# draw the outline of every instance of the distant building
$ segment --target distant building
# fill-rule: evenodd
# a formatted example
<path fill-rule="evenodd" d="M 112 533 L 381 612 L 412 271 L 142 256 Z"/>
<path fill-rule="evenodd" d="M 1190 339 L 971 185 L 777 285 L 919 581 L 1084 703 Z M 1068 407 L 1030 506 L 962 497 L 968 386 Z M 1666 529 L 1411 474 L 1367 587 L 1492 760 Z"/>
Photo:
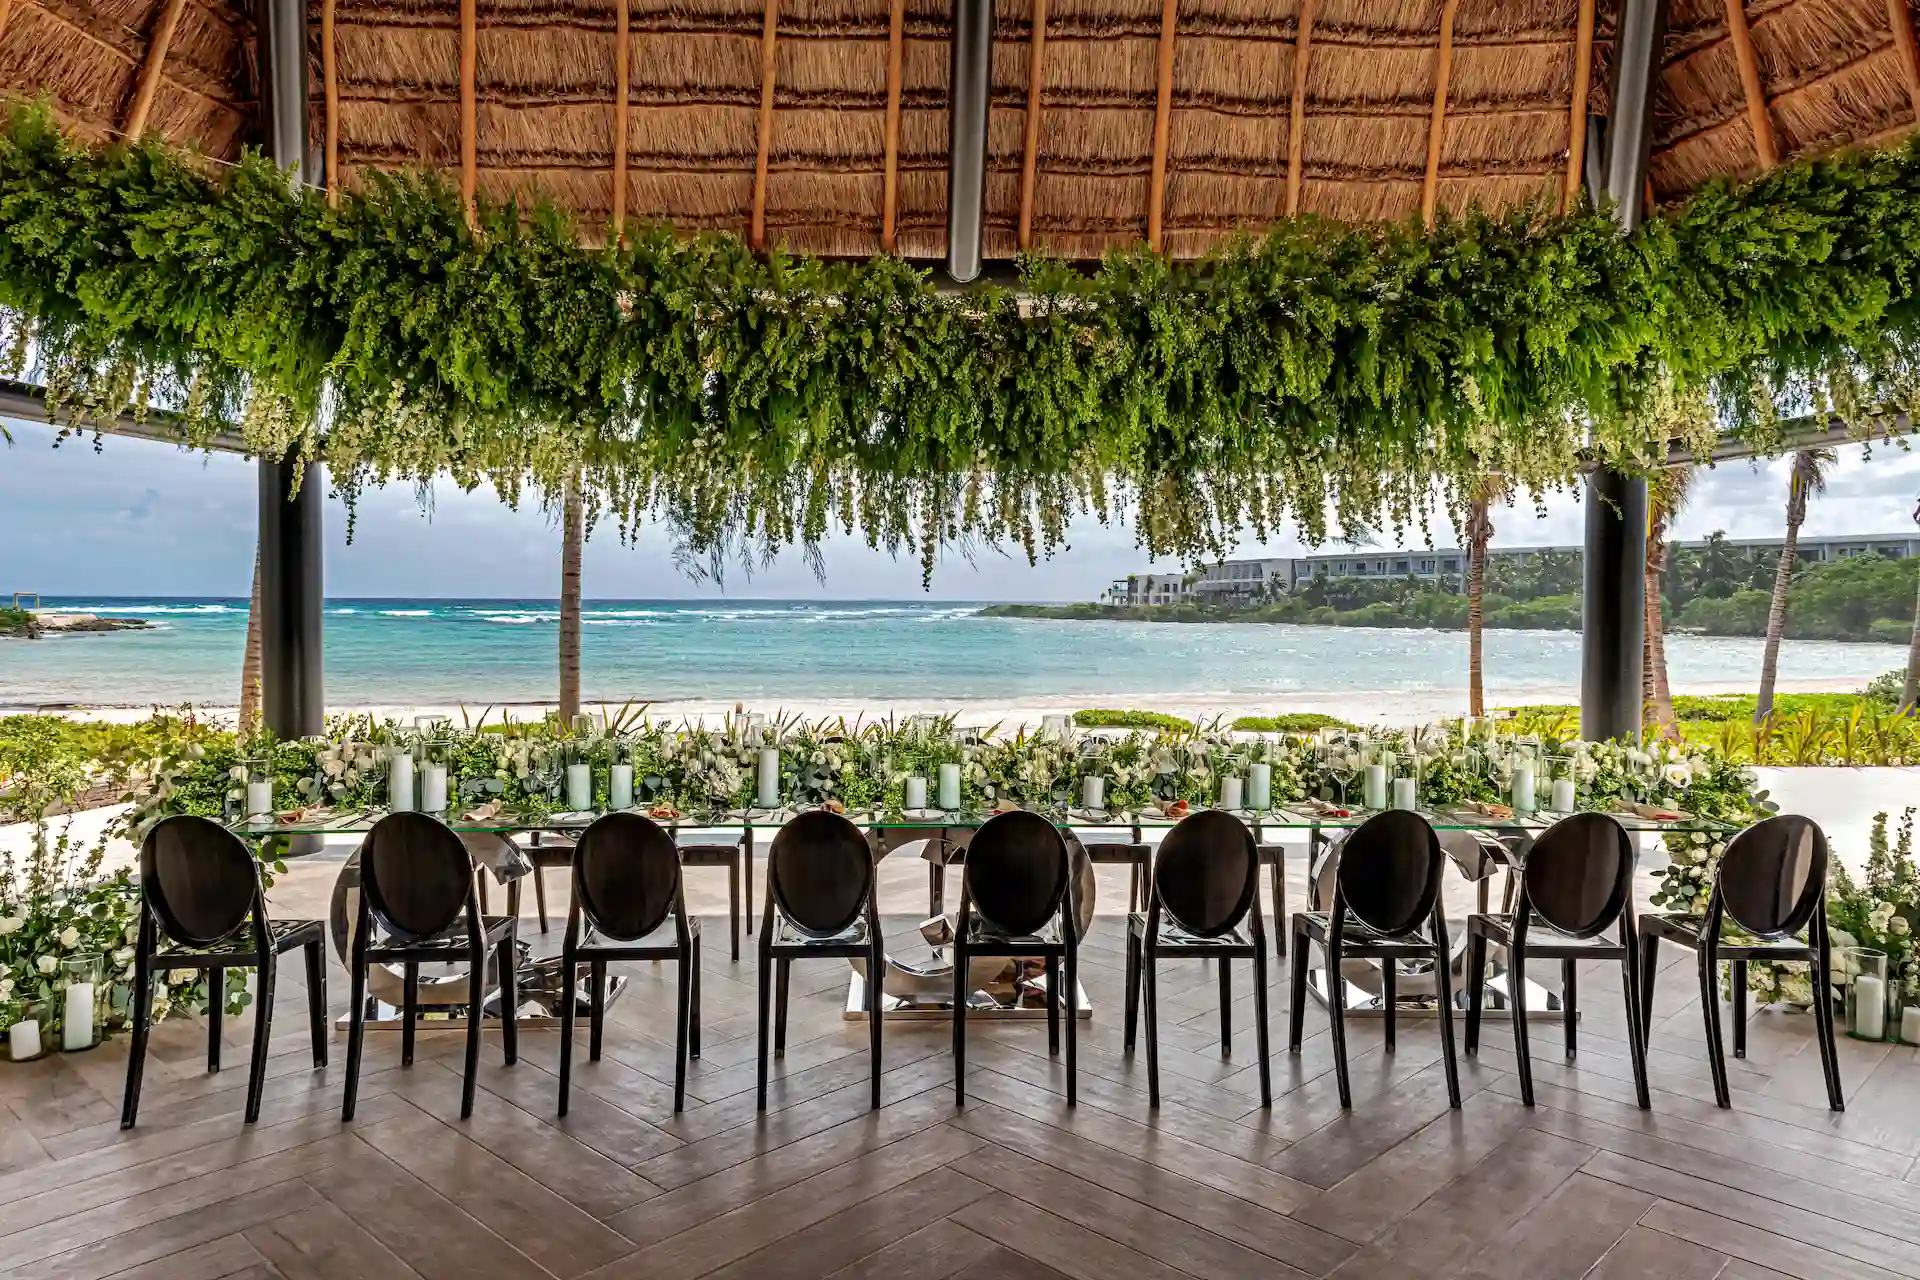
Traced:
<path fill-rule="evenodd" d="M 1413 579 L 1464 586 L 1467 553 L 1459 548 L 1413 550 L 1397 549 L 1351 548 L 1302 556 L 1231 559 L 1185 573 L 1142 573 L 1115 580 L 1099 600 L 1109 605 L 1245 602 L 1299 589 L 1314 579 Z M 1815 564 L 1862 555 L 1879 555 L 1895 559 L 1920 556 L 1920 536 L 1898 533 L 1799 538 L 1796 555 L 1801 564 Z M 1547 552 L 1580 555 L 1582 547 L 1490 547 L 1489 560 L 1520 561 Z M 1723 539 L 1726 546 L 1737 549 L 1779 552 L 1782 539 Z M 1707 545 L 1704 539 L 1671 543 L 1674 548 L 1698 549 Z"/>

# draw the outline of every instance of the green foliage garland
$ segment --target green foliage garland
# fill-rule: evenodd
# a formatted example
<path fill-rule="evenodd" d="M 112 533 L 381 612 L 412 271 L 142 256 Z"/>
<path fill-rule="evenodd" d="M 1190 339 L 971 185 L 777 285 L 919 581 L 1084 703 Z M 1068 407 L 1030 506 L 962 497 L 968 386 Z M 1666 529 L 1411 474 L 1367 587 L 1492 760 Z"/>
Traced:
<path fill-rule="evenodd" d="M 1448 493 L 1493 469 L 1535 489 L 1572 481 L 1584 449 L 1623 466 L 1650 462 L 1673 431 L 1702 440 L 1704 393 L 1717 388 L 1724 412 L 1764 432 L 1776 404 L 1812 401 L 1842 408 L 1918 402 L 1910 357 L 1920 336 L 1920 149 L 1852 154 L 1780 168 L 1746 187 L 1715 186 L 1626 238 L 1603 211 L 1460 216 L 1433 228 L 1291 219 L 1188 264 L 1140 250 L 1113 255 L 1090 277 L 1038 258 L 1022 262 L 1023 289 L 946 293 L 896 258 L 854 263 L 751 254 L 736 237 L 644 230 L 605 250 L 580 246 L 568 221 L 549 210 L 485 205 L 470 230 L 459 198 L 433 174 L 376 175 L 333 208 L 253 154 L 222 171 L 151 142 L 92 150 L 62 135 L 44 106 L 15 107 L 0 140 L 0 313 L 18 369 L 30 368 L 73 423 L 149 403 L 174 409 L 188 442 L 233 423 L 254 451 L 326 463 L 347 496 L 372 481 L 491 480 L 511 502 L 530 484 L 550 496 L 577 474 L 588 501 L 630 532 L 643 518 L 665 519 L 693 564 L 816 542 L 836 525 L 931 565 L 944 545 L 1015 544 L 1034 557 L 1060 547 L 1072 515 L 1135 503 L 1141 540 L 1152 554 L 1212 555 L 1236 532 L 1294 519 L 1310 540 L 1367 524 L 1424 520 L 1436 479 Z"/>

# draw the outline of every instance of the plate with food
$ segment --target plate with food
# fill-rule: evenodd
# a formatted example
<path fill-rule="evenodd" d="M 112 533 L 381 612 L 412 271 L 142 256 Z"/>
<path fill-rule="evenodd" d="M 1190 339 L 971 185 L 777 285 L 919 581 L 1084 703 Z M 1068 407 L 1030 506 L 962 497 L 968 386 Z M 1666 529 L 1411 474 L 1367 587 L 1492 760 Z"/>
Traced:
<path fill-rule="evenodd" d="M 656 821 L 677 820 L 681 815 L 679 810 L 669 803 L 662 802 L 651 805 L 647 811 L 647 817 Z"/>

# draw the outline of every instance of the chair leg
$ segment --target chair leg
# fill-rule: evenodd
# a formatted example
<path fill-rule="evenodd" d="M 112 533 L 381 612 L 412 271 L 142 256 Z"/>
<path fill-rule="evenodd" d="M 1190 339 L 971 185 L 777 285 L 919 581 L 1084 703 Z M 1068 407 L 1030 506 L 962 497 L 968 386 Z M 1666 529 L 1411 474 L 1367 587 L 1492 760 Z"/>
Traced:
<path fill-rule="evenodd" d="M 1837 1057 L 1836 1033 L 1831 999 L 1825 982 L 1816 980 L 1814 987 L 1815 996 L 1813 1010 L 1815 1018 L 1816 1036 L 1821 1054 L 1823 1071 L 1828 1091 L 1830 1109 L 1835 1112 L 1845 1112 L 1845 1105 Z"/>
<path fill-rule="evenodd" d="M 1735 960 L 1730 963 L 1730 985 L 1733 1056 L 1738 1059 L 1746 1058 L 1746 1047 L 1748 1012 L 1748 991 L 1747 980 L 1748 962 L 1744 960 Z"/>
<path fill-rule="evenodd" d="M 411 1066 L 414 1059 L 419 967 L 416 961 L 406 961 L 404 965 L 402 1017 L 402 1043 L 401 1062 L 403 1066 Z"/>
<path fill-rule="evenodd" d="M 1651 934 L 1642 934 L 1639 939 L 1638 967 L 1639 971 L 1639 1011 L 1643 1049 L 1650 1044 L 1651 1020 L 1658 966 L 1658 938 Z"/>
<path fill-rule="evenodd" d="M 774 1057 L 783 1057 L 785 1052 L 791 961 L 786 956 L 776 959 L 776 973 Z"/>
<path fill-rule="evenodd" d="M 954 947 L 955 971 L 955 990 L 952 1031 L 956 1106 L 962 1108 L 965 1104 L 966 1036 L 966 1017 L 967 1013 L 969 956 L 964 944 L 956 939 Z"/>
<path fill-rule="evenodd" d="M 543 934 L 549 932 L 549 920 L 543 868 L 536 864 L 532 876 L 535 893 L 540 930 Z"/>
<path fill-rule="evenodd" d="M 1511 940 L 1508 946 L 1507 1001 L 1512 1022 L 1514 1045 L 1522 1101 L 1525 1106 L 1535 1106 L 1526 992 L 1527 948 Z"/>
<path fill-rule="evenodd" d="M 1698 958 L 1700 993 L 1711 1073 L 1717 1106 L 1730 1110 L 1731 1103 L 1721 1031 L 1720 1001 L 1717 986 L 1717 949 L 1709 943 L 1699 948 Z"/>
<path fill-rule="evenodd" d="M 504 1063 L 510 1066 L 517 1064 L 518 1046 L 517 1007 L 518 1003 L 517 968 L 517 944 L 516 929 L 511 927 L 497 949 L 500 984 L 500 1001 Z"/>
<path fill-rule="evenodd" d="M 277 974 L 277 958 L 269 952 L 263 955 L 257 971 L 253 1037 L 244 1118 L 244 1123 L 252 1124 L 258 1121 L 266 1070 Z"/>
<path fill-rule="evenodd" d="M 690 947 L 678 957 L 675 1064 L 673 1109 L 676 1114 L 684 1109 L 685 1083 L 691 1031 L 693 973 L 697 960 Z"/>
<path fill-rule="evenodd" d="M 1577 962 L 1571 958 L 1563 958 L 1562 963 L 1562 1008 L 1564 1035 L 1564 1054 L 1570 1060 L 1577 1056 Z"/>
<path fill-rule="evenodd" d="M 364 955 L 357 946 L 350 950 L 349 965 L 350 994 L 348 1042 L 342 1118 L 345 1123 L 354 1120 L 364 1041 L 366 1009 L 366 972 Z"/>
<path fill-rule="evenodd" d="M 866 984 L 866 997 L 870 1042 L 871 1108 L 877 1110 L 881 1107 L 882 1051 L 883 1025 L 882 989 L 877 977 L 885 972 L 884 946 L 877 937 L 868 964 L 869 973 L 877 980 Z"/>
<path fill-rule="evenodd" d="M 1636 1101 L 1643 1110 L 1650 1110 L 1650 1096 L 1647 1075 L 1645 1037 L 1636 995 L 1640 985 L 1635 940 L 1623 921 L 1622 936 L 1622 978 L 1628 1026 L 1628 1041 L 1636 1090 Z"/>
<path fill-rule="evenodd" d="M 743 831 L 740 849 L 740 859 L 742 866 L 742 873 L 744 904 L 743 918 L 745 931 L 750 939 L 753 935 L 753 900 L 752 896 L 753 876 L 753 853 L 751 828 Z"/>
<path fill-rule="evenodd" d="M 1223 1056 L 1231 1056 L 1231 1009 L 1232 1001 L 1231 976 L 1231 961 L 1225 956 L 1217 957 L 1219 996 L 1219 1013 L 1221 1048 Z"/>
<path fill-rule="evenodd" d="M 1269 1030 L 1268 991 L 1268 965 L 1264 947 L 1256 945 L 1252 956 L 1254 991 L 1254 1006 L 1256 1022 L 1256 1046 L 1263 1108 L 1272 1106 Z"/>
<path fill-rule="evenodd" d="M 736 965 L 740 960 L 741 912 L 740 906 L 741 870 L 740 859 L 737 852 L 729 862 L 729 917 L 731 933 L 731 958 Z"/>
<path fill-rule="evenodd" d="M 212 968 L 206 971 L 208 1042 L 207 1071 L 216 1074 L 221 1068 L 221 1040 L 225 998 L 225 970 L 221 968 Z"/>
<path fill-rule="evenodd" d="M 1452 1110 L 1459 1110 L 1462 1104 L 1455 1041 L 1453 995 L 1451 987 L 1451 955 L 1442 908 L 1436 907 L 1434 923 L 1435 949 L 1435 972 L 1440 1013 L 1444 1068 Z"/>
<path fill-rule="evenodd" d="M 1066 986 L 1063 995 L 1065 1002 L 1066 1040 L 1067 1104 L 1070 1108 L 1077 1105 L 1077 1011 L 1078 975 L 1077 946 L 1070 943 L 1067 950 L 1064 965 Z M 1074 925 L 1069 921 L 1067 926 L 1070 930 Z"/>
<path fill-rule="evenodd" d="M 558 1114 L 563 1117 L 567 1115 L 569 1107 L 570 1082 L 575 1025 L 578 982 L 578 965 L 570 950 L 562 950 L 563 983 L 559 1059 Z"/>
<path fill-rule="evenodd" d="M 1130 1053 L 1135 1047 L 1139 1007 L 1140 985 L 1140 938 L 1129 928 L 1125 961 L 1125 994 L 1123 1036 L 1123 1050 Z"/>
<path fill-rule="evenodd" d="M 1060 998 L 1059 985 L 1060 963 L 1056 956 L 1047 956 L 1044 961 L 1044 981 L 1046 989 L 1048 1036 L 1048 1051 L 1050 1056 L 1057 1056 L 1060 1051 Z"/>
<path fill-rule="evenodd" d="M 1284 850 L 1276 852 L 1270 871 L 1271 890 L 1273 902 L 1274 932 L 1276 955 L 1283 960 L 1287 957 L 1288 941 L 1286 926 L 1284 863 Z"/>
<path fill-rule="evenodd" d="M 1383 1047 L 1386 1052 L 1391 1053 L 1397 1049 L 1397 964 L 1391 957 L 1381 960 L 1382 976 L 1383 1025 Z"/>
<path fill-rule="evenodd" d="M 1142 969 L 1144 1016 L 1150 1102 L 1150 1106 L 1156 1108 L 1160 1105 L 1157 1002 L 1157 954 L 1152 946 L 1143 946 Z"/>
<path fill-rule="evenodd" d="M 689 1026 L 689 1057 L 696 1059 L 701 1058 L 701 999 L 703 967 L 703 949 L 701 936 L 697 933 L 691 938 L 692 957 Z"/>
<path fill-rule="evenodd" d="M 600 959 L 591 961 L 590 977 L 591 981 L 589 1043 L 589 1061 L 599 1062 L 602 1056 L 603 1022 L 607 993 L 606 962 Z"/>
<path fill-rule="evenodd" d="M 1141 887 L 1141 872 L 1142 864 L 1136 860 L 1130 865 L 1128 911 L 1131 912 L 1137 910 Z"/>
<path fill-rule="evenodd" d="M 1288 1045 L 1290 1053 L 1299 1053 L 1302 1044 L 1308 975 L 1307 966 L 1308 942 L 1304 919 L 1297 918 L 1293 921 Z"/>
<path fill-rule="evenodd" d="M 1484 1008 L 1484 988 L 1488 946 L 1488 939 L 1470 923 L 1466 957 L 1468 992 L 1468 1002 L 1464 1038 L 1464 1051 L 1468 1056 L 1476 1055 L 1479 1047 L 1481 1025 Z"/>
<path fill-rule="evenodd" d="M 470 948 L 469 953 L 469 994 L 467 1014 L 468 1021 L 463 1074 L 462 1099 L 460 1117 L 464 1120 L 471 1117 L 476 1092 L 484 1010 L 486 956 L 483 948 Z M 417 967 L 409 965 L 410 971 L 417 973 Z M 408 1021 L 409 1031 L 412 1026 L 411 1016 Z"/>
<path fill-rule="evenodd" d="M 937 860 L 929 862 L 929 918 L 942 915 L 944 898 L 944 865 Z"/>
<path fill-rule="evenodd" d="M 327 1007 L 325 959 L 321 941 L 307 943 L 303 948 L 306 970 L 312 1048 L 315 1066 L 320 1069 L 328 1065 Z"/>
<path fill-rule="evenodd" d="M 767 1104 L 770 1018 L 772 991 L 773 961 L 770 949 L 770 935 L 763 929 L 759 960 L 759 975 L 757 987 L 758 1032 L 757 1047 L 757 1110 L 765 1111 Z M 873 986 L 874 973 L 870 965 L 866 986 L 870 994 Z"/>
<path fill-rule="evenodd" d="M 143 946 L 136 962 L 131 1004 L 131 1038 L 125 1094 L 121 1122 L 121 1129 L 130 1129 L 136 1124 L 150 1024 L 152 974 L 149 959 Z"/>
<path fill-rule="evenodd" d="M 1341 963 L 1341 948 L 1332 945 L 1331 938 L 1324 948 L 1327 975 L 1328 1005 L 1331 1037 L 1334 1054 L 1337 1087 L 1342 1110 L 1351 1109 L 1351 1090 L 1345 1029 L 1345 986 Z"/>

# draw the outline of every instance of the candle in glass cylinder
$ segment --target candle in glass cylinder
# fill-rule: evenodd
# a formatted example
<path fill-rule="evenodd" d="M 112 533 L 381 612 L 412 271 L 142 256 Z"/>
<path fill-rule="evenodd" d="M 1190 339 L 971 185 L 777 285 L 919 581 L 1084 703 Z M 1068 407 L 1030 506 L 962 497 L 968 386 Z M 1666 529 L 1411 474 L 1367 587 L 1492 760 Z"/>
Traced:
<path fill-rule="evenodd" d="M 1535 808 L 1535 778 L 1533 765 L 1529 762 L 1515 764 L 1512 772 L 1510 803 L 1516 813 L 1532 813 Z"/>
<path fill-rule="evenodd" d="M 566 766 L 565 777 L 566 796 L 569 809 L 576 811 L 589 811 L 593 806 L 593 793 L 591 767 L 584 763 L 573 763 Z"/>
<path fill-rule="evenodd" d="M 938 788 L 937 799 L 939 808 L 950 811 L 957 810 L 961 807 L 961 772 L 959 763 L 942 763 L 938 769 Z"/>
<path fill-rule="evenodd" d="M 1242 778 L 1236 775 L 1229 775 L 1222 778 L 1220 783 L 1219 806 L 1223 809 L 1231 811 L 1242 809 L 1244 784 Z"/>
<path fill-rule="evenodd" d="M 1378 810 L 1386 807 L 1387 799 L 1387 778 L 1384 764 L 1368 764 L 1364 770 L 1363 803 L 1366 808 Z"/>
<path fill-rule="evenodd" d="M 250 781 L 246 787 L 246 811 L 249 819 L 257 819 L 271 817 L 273 812 L 273 789 L 270 781 Z"/>
<path fill-rule="evenodd" d="M 418 773 L 418 790 L 419 806 L 422 811 L 431 814 L 439 814 L 446 809 L 448 802 L 447 767 L 443 764 L 429 763 L 420 766 Z"/>
<path fill-rule="evenodd" d="M 1552 807 L 1557 813 L 1573 813 L 1577 803 L 1574 783 L 1569 779 L 1555 779 L 1552 785 Z"/>
<path fill-rule="evenodd" d="M 1392 805 L 1394 809 L 1411 811 L 1416 808 L 1416 785 L 1414 779 L 1403 777 L 1394 780 L 1392 784 Z"/>
<path fill-rule="evenodd" d="M 1101 775 L 1089 775 L 1083 779 L 1082 790 L 1082 805 L 1086 810 L 1100 811 L 1105 809 L 1105 778 Z"/>
<path fill-rule="evenodd" d="M 1862 973 L 1854 980 L 1854 1001 L 1852 1034 L 1860 1039 L 1879 1040 L 1884 1036 L 1886 1005 L 1884 980 L 1874 975 Z"/>
<path fill-rule="evenodd" d="M 1247 805 L 1255 811 L 1264 811 L 1271 807 L 1271 765 L 1264 763 L 1254 763 L 1249 765 L 1247 777 Z"/>
<path fill-rule="evenodd" d="M 394 755 L 390 762 L 389 789 L 389 806 L 392 812 L 410 811 L 414 808 L 416 775 L 414 760 L 410 753 L 402 752 Z"/>
<path fill-rule="evenodd" d="M 94 1018 L 95 984 L 89 981 L 70 982 L 66 989 L 63 1019 L 63 1050 L 74 1051 L 91 1048 L 94 1043 Z"/>
<path fill-rule="evenodd" d="M 909 811 L 920 811 L 927 808 L 927 777 L 914 775 L 906 778 L 904 784 L 904 808 Z"/>
<path fill-rule="evenodd" d="M 1900 1037 L 1903 1043 L 1920 1046 L 1920 1006 L 1913 1006 L 1905 1009 L 1902 1016 Z"/>
<path fill-rule="evenodd" d="M 37 1058 L 42 1052 L 39 1022 L 34 1019 L 26 1019 L 13 1024 L 9 1031 L 10 1056 L 13 1061 L 19 1062 Z"/>
<path fill-rule="evenodd" d="M 611 765 L 609 780 L 609 805 L 611 809 L 620 810 L 631 808 L 634 802 L 633 790 L 634 776 L 634 766 L 622 763 Z"/>
<path fill-rule="evenodd" d="M 777 748 L 765 747 L 758 753 L 756 802 L 761 808 L 770 809 L 777 808 L 780 803 L 780 754 Z"/>

